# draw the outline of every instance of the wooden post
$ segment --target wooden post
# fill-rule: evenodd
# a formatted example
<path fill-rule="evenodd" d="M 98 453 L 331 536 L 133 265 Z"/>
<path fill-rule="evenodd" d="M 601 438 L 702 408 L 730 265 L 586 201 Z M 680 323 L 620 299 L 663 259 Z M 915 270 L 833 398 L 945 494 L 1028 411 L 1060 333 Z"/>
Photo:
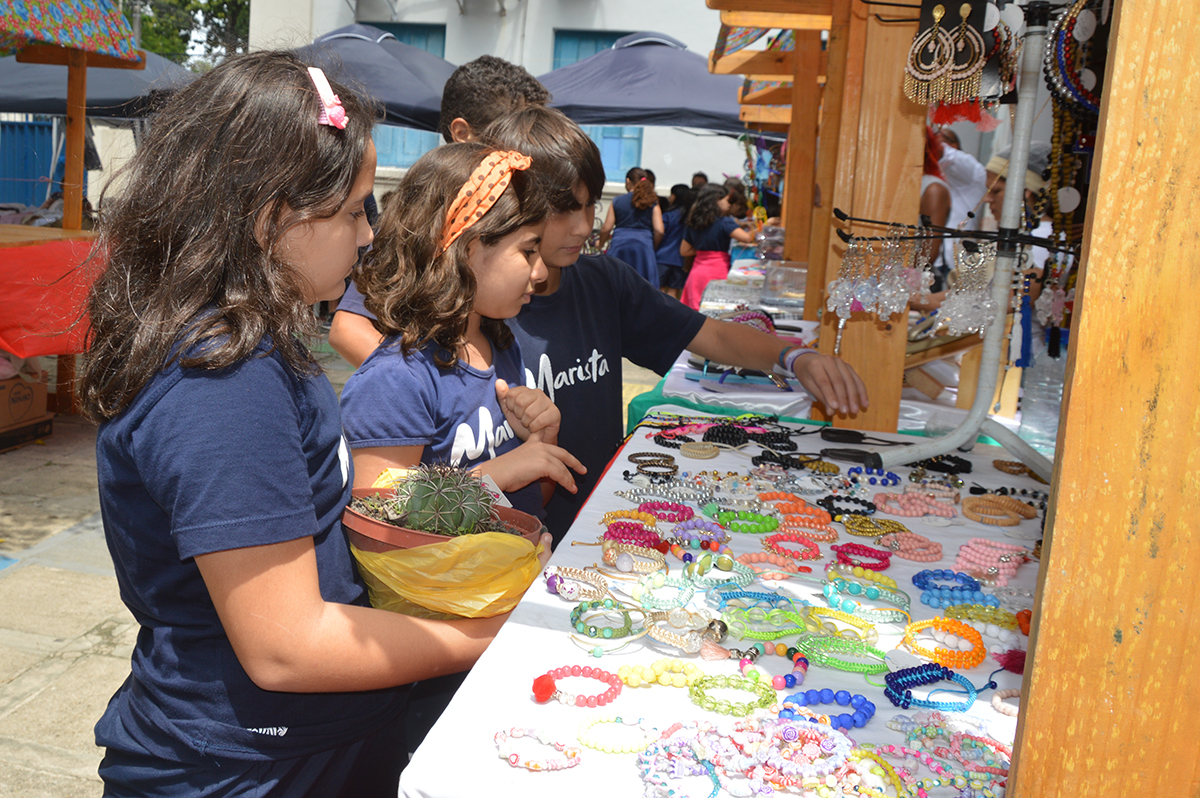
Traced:
<path fill-rule="evenodd" d="M 918 23 L 881 23 L 871 17 L 866 24 L 865 52 L 870 52 L 870 69 L 862 71 L 861 90 L 857 116 L 850 116 L 844 107 L 842 125 L 855 124 L 855 153 L 839 144 L 838 180 L 833 194 L 836 206 L 856 216 L 915 224 L 918 218 L 926 109 L 907 100 L 902 91 L 903 69 Z M 895 432 L 897 427 L 907 339 L 907 315 L 898 313 L 888 322 L 882 322 L 874 314 L 856 313 L 846 325 L 839 353 L 863 378 L 868 390 L 870 407 L 857 415 L 831 418 L 836 427 Z M 837 315 L 826 312 L 823 316 L 819 347 L 822 353 L 833 354 L 837 334 Z M 836 275 L 831 258 L 826 271 L 830 278 Z M 815 405 L 812 417 L 828 418 Z M 853 14 L 867 13 L 861 3 Z M 854 90 L 847 80 L 846 96 Z M 842 202 L 848 193 L 851 201 Z M 842 181 L 852 181 L 852 188 Z"/>
<path fill-rule="evenodd" d="M 1196 685 L 1200 670 L 1193 646 L 1200 630 L 1200 582 L 1193 571 L 1200 560 L 1198 408 L 1200 380 L 1194 347 L 1200 327 L 1200 224 L 1200 116 L 1195 101 L 1195 76 L 1200 74 L 1200 33 L 1173 0 L 1126 0 L 1116 3 L 1105 71 L 1100 125 L 1084 241 L 1084 259 L 1067 363 L 1067 380 L 1040 577 L 1014 760 L 1007 791 L 1008 798 L 1087 798 L 1131 795 L 1200 796 L 1200 705 Z"/>
<path fill-rule="evenodd" d="M 67 53 L 68 75 L 68 87 L 65 144 L 66 159 L 63 179 L 64 205 L 63 230 L 82 230 L 82 203 L 83 199 L 86 97 L 87 69 L 87 55 L 83 50 L 69 49 Z"/>
<path fill-rule="evenodd" d="M 834 0 L 829 35 L 826 80 L 823 97 L 821 131 L 815 177 L 814 197 L 808 255 L 808 272 L 804 318 L 815 322 L 825 301 L 825 287 L 834 275 L 829 273 L 832 208 L 839 195 L 847 205 L 852 198 L 853 162 L 865 43 L 866 17 L 852 13 L 853 0 Z M 848 166 L 844 175 L 838 170 Z"/>
<path fill-rule="evenodd" d="M 820 31 L 795 30 L 794 68 L 787 156 L 785 170 L 784 226 L 786 231 L 783 257 L 787 261 L 805 261 L 808 253 L 813 203 L 814 179 L 821 94 L 817 79 L 821 48 Z"/>

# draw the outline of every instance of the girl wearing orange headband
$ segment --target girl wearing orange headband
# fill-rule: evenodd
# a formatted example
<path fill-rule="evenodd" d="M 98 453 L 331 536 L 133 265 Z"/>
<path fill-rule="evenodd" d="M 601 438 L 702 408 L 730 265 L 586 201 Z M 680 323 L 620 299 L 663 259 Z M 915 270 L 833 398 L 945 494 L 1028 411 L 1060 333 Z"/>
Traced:
<path fill-rule="evenodd" d="M 356 279 L 385 339 L 349 380 L 342 394 L 343 422 L 355 466 L 355 485 L 371 485 L 386 468 L 441 462 L 471 468 L 491 477 L 517 509 L 544 517 L 540 479 L 548 479 L 575 490 L 571 469 L 584 473 L 581 463 L 556 445 L 560 414 L 543 392 L 525 387 L 519 348 L 503 320 L 515 316 L 547 273 L 538 253 L 547 207 L 543 194 L 531 184 L 528 156 L 471 143 L 445 145 L 423 156 L 407 174 L 384 209 L 375 243 Z"/>

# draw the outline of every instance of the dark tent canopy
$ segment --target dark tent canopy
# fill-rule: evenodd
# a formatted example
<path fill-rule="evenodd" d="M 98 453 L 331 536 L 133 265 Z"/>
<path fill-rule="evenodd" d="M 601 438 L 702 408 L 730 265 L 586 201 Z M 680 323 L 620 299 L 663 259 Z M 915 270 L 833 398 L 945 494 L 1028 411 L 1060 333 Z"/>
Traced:
<path fill-rule="evenodd" d="M 690 51 L 678 40 L 660 33 L 640 32 L 621 37 L 612 47 L 586 59 L 538 77 L 553 95 L 552 104 L 580 125 L 683 126 L 740 134 L 747 132 L 739 117 L 738 91 L 742 83 L 742 77 L 709 73 L 705 57 Z"/>
<path fill-rule="evenodd" d="M 192 72 L 156 54 L 147 52 L 145 70 L 88 68 L 86 106 L 88 118 L 133 118 L 145 116 L 150 109 L 154 93 L 173 90 L 185 85 L 196 77 Z M 68 81 L 67 66 L 17 63 L 15 56 L 0 58 L 0 112 L 58 115 L 65 115 Z"/>

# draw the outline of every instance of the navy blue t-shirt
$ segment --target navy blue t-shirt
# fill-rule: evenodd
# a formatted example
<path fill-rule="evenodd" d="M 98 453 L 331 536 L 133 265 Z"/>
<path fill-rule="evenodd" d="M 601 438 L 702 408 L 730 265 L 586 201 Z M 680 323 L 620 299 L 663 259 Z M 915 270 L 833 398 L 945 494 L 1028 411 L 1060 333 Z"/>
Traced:
<path fill-rule="evenodd" d="M 712 251 L 728 253 L 730 249 L 732 231 L 738 228 L 737 220 L 730 216 L 721 216 L 713 224 L 703 230 L 698 230 L 690 226 L 685 225 L 683 239 L 692 245 L 697 252 L 704 251 Z"/>
<path fill-rule="evenodd" d="M 396 338 L 386 339 L 347 380 L 341 399 L 344 430 L 351 449 L 398 446 L 423 446 L 422 463 L 446 463 L 468 469 L 516 449 L 522 443 L 506 419 L 494 392 L 497 378 L 517 386 L 524 385 L 520 348 L 516 342 L 504 351 L 493 345 L 493 366 L 483 371 L 460 362 L 454 369 L 443 369 L 433 360 L 439 346 L 432 344 L 406 355 L 402 354 Z M 540 518 L 544 516 L 540 486 L 536 481 L 518 490 L 505 493 L 515 508 Z"/>
<path fill-rule="evenodd" d="M 664 234 L 656 251 L 656 260 L 659 265 L 682 266 L 683 261 L 680 251 L 680 246 L 683 239 L 684 228 L 681 208 L 675 208 L 663 214 Z"/>
<path fill-rule="evenodd" d="M 111 701 L 96 728 L 97 744 L 178 760 L 189 752 L 252 760 L 292 758 L 349 744 L 371 733 L 403 710 L 404 689 L 354 693 L 292 694 L 262 690 L 253 683 L 237 659 L 193 558 L 197 555 L 311 537 L 314 542 L 322 598 L 332 603 L 367 603 L 339 519 L 352 485 L 350 457 L 342 435 L 336 396 L 325 376 L 298 377 L 264 345 L 256 355 L 224 370 L 182 369 L 174 363 L 155 376 L 123 413 L 99 427 L 97 455 L 101 512 L 122 598 L 141 626 L 132 659 L 132 674 Z"/>
<path fill-rule="evenodd" d="M 661 292 L 619 260 L 605 256 L 582 256 L 575 265 L 562 269 L 559 289 L 551 295 L 534 297 L 509 324 L 521 346 L 529 386 L 542 389 L 555 403 L 563 415 L 558 444 L 578 458 L 589 471 L 585 476 L 575 475 L 579 492 L 573 495 L 559 487 L 547 507 L 546 524 L 557 540 L 561 539 L 624 437 L 621 358 L 664 375 L 702 327 L 706 317 Z"/>

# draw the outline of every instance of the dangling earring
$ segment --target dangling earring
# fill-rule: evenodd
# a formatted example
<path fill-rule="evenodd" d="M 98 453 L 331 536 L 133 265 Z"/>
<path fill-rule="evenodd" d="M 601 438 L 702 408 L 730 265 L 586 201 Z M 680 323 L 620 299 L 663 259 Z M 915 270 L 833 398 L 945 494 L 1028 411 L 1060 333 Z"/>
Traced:
<path fill-rule="evenodd" d="M 948 72 L 952 69 L 954 63 L 955 45 L 948 32 L 939 25 L 945 14 L 945 7 L 938 3 L 932 11 L 934 25 L 918 34 L 911 47 L 905 69 L 906 74 L 903 87 L 906 96 L 913 102 L 928 105 L 938 101 L 944 95 Z"/>
<path fill-rule="evenodd" d="M 970 4 L 965 3 L 960 6 L 961 23 L 958 29 L 948 71 L 949 88 L 941 99 L 951 104 L 962 104 L 978 98 L 981 90 L 982 73 L 986 57 L 985 45 L 981 34 L 967 23 L 972 9 Z M 956 55 L 964 50 L 968 43 L 971 49 L 970 55 L 965 63 L 958 64 Z"/>

